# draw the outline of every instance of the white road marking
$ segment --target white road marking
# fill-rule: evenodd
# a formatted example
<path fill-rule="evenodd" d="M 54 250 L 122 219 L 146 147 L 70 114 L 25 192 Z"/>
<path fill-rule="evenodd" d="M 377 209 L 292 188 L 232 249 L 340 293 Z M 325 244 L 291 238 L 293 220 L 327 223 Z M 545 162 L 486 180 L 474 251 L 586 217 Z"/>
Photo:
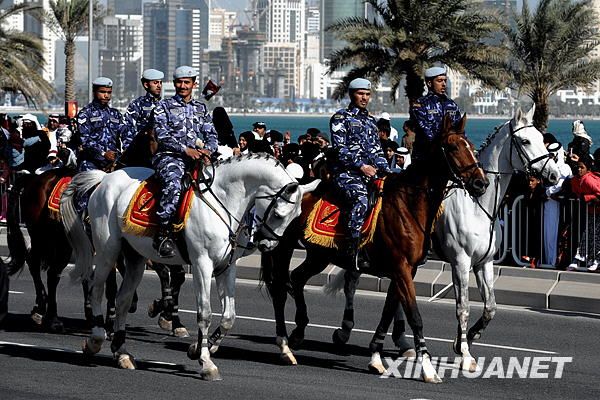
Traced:
<path fill-rule="evenodd" d="M 535 349 L 510 346 L 481 343 L 473 343 L 473 345 L 477 346 L 517 351 L 544 354 L 558 354 L 557 352 Z M 236 319 L 240 319 L 263 322 L 273 323 L 277 322 L 274 319 L 236 315 Z M 339 327 L 327 325 L 309 323 L 308 326 L 311 327 L 331 330 L 335 330 Z M 453 343 L 453 339 L 438 338 L 432 337 L 425 337 L 426 340 L 449 343 Z M 353 332 L 369 334 L 374 334 L 374 331 L 362 329 L 354 328 Z M 179 312 L 186 313 L 196 314 L 196 311 L 183 309 L 179 309 Z M 295 322 L 291 321 L 286 321 L 286 325 L 295 325 Z M 218 312 L 212 315 L 221 316 Z M 406 334 L 407 337 L 412 337 L 414 336 Z M 389 332 L 387 336 L 392 336 Z"/>
<path fill-rule="evenodd" d="M 13 291 L 9 290 L 9 294 L 24 294 L 24 292 L 18 291 Z"/>
<path fill-rule="evenodd" d="M 30 344 L 12 342 L 0 341 L 0 345 L 9 346 L 13 346 L 29 348 L 33 348 L 56 352 L 75 354 L 83 354 L 83 352 L 69 349 L 62 348 L 48 347 Z M 179 364 L 172 363 L 152 360 L 148 360 L 137 358 L 136 360 L 147 364 L 161 366 L 159 365 L 168 366 L 178 366 Z M 100 354 L 96 354 L 94 357 L 108 358 L 113 359 L 112 356 Z"/>

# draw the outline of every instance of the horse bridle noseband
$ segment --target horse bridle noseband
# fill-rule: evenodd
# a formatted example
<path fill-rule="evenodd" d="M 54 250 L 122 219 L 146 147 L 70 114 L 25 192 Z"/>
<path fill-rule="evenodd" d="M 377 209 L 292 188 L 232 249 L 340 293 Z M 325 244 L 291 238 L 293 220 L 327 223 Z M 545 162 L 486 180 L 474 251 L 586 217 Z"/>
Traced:
<path fill-rule="evenodd" d="M 471 184 L 475 178 L 474 177 L 475 171 L 479 168 L 483 168 L 481 162 L 477 161 L 469 165 L 459 168 L 455 162 L 451 161 L 448 157 L 448 150 L 445 145 L 441 145 L 442 153 L 447 164 L 449 168 L 450 174 L 449 179 L 453 182 L 460 188 L 466 190 L 466 184 Z M 469 176 L 465 184 L 465 182 L 461 175 L 467 171 L 471 171 Z M 459 135 L 464 137 L 464 133 L 460 133 L 452 133 L 452 135 Z"/>
<path fill-rule="evenodd" d="M 523 148 L 522 145 L 517 142 L 515 135 L 515 133 L 521 130 L 528 128 L 534 127 L 534 125 L 526 125 L 516 129 L 517 130 L 513 129 L 512 120 L 509 124 L 511 139 L 510 155 L 511 165 L 512 167 L 512 158 L 513 146 L 516 150 L 517 155 L 518 154 L 520 159 L 524 166 L 525 173 L 529 176 L 534 175 L 532 166 L 536 163 L 546 159 L 546 161 L 543 166 L 538 173 L 540 176 L 546 168 L 552 156 L 549 152 L 533 159 L 529 159 L 529 157 Z"/>
<path fill-rule="evenodd" d="M 279 235 L 266 222 L 273 208 L 275 207 L 277 200 L 281 199 L 290 204 L 294 204 L 295 202 L 283 196 L 283 195 L 291 185 L 297 185 L 297 182 L 290 182 L 282 187 L 279 191 L 273 194 L 260 196 L 256 196 L 255 199 L 271 199 L 271 201 L 265 210 L 262 217 L 256 215 L 256 218 L 260 224 L 257 227 L 257 232 L 260 228 L 264 228 L 272 237 L 265 237 L 265 239 L 271 240 L 275 240 L 280 241 L 284 234 Z"/>

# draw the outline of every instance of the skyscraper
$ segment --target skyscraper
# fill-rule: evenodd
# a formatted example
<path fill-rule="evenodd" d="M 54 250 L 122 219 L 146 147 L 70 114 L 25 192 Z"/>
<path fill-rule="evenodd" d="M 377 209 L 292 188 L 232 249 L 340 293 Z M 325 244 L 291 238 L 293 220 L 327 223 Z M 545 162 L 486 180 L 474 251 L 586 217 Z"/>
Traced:
<path fill-rule="evenodd" d="M 145 3 L 144 8 L 144 68 L 154 68 L 164 71 L 166 75 L 172 73 L 177 66 L 184 65 L 189 65 L 201 70 L 202 54 L 209 46 L 209 16 L 210 0 L 164 0 L 157 3 Z"/>
<path fill-rule="evenodd" d="M 320 12 L 321 18 L 321 60 L 327 60 L 332 52 L 343 47 L 345 43 L 335 38 L 333 32 L 326 31 L 325 29 L 340 19 L 352 17 L 367 17 L 367 8 L 363 0 L 321 0 Z"/>
<path fill-rule="evenodd" d="M 142 0 L 107 0 L 107 11 L 108 15 L 142 15 Z"/>

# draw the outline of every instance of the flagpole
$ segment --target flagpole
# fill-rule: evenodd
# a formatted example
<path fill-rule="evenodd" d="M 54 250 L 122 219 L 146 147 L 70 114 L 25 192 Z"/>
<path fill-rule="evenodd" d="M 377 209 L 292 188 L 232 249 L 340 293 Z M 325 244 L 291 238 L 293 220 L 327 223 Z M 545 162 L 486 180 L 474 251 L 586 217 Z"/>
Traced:
<path fill-rule="evenodd" d="M 93 100 L 92 83 L 92 49 L 93 15 L 93 4 L 94 0 L 88 0 L 89 4 L 88 27 L 89 25 L 88 34 L 88 99 L 90 103 Z"/>

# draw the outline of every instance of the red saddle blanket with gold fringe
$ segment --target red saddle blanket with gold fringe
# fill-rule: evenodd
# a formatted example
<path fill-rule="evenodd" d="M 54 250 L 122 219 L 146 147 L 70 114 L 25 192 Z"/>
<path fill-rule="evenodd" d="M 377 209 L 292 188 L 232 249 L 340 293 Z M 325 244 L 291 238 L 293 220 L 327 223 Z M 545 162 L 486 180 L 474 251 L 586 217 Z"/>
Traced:
<path fill-rule="evenodd" d="M 338 243 L 342 241 L 346 236 L 346 227 L 339 223 L 340 208 L 336 205 L 338 201 L 329 197 L 324 197 L 316 202 L 308 216 L 304 232 L 304 237 L 307 242 L 329 248 L 339 248 Z M 378 193 L 377 199 L 374 205 L 369 212 L 361 229 L 361 247 L 372 242 L 379 213 L 381 209 L 382 199 L 381 193 L 384 185 L 384 179 L 375 180 L 375 186 Z"/>
<path fill-rule="evenodd" d="M 72 177 L 66 176 L 59 179 L 55 185 L 48 199 L 48 207 L 50 214 L 58 219 L 60 210 L 60 200 L 63 193 L 72 180 Z"/>

